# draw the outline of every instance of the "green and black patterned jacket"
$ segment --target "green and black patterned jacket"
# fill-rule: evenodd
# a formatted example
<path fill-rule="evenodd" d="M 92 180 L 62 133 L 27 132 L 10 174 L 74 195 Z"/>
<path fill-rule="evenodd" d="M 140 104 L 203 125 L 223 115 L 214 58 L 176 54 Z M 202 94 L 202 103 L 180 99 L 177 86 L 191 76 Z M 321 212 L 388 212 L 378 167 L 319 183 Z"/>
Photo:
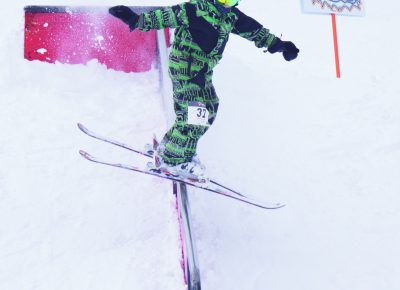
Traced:
<path fill-rule="evenodd" d="M 222 12 L 209 0 L 190 0 L 192 1 L 173 6 L 164 8 L 141 14 L 137 24 L 137 28 L 142 31 L 147 31 L 152 29 L 175 28 L 175 35 L 173 45 L 170 54 L 169 70 L 172 78 L 178 80 L 187 81 L 191 81 L 203 86 L 206 81 L 211 81 L 212 71 L 221 59 L 226 44 L 231 32 L 254 42 L 257 47 L 268 47 L 273 41 L 275 36 L 255 20 L 249 17 L 235 7 L 226 12 Z"/>

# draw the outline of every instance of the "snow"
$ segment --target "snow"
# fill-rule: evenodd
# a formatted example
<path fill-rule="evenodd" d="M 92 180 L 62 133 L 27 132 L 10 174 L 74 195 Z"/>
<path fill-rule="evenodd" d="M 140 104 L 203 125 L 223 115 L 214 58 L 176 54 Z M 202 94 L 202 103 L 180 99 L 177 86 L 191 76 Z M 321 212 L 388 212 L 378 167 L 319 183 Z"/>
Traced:
<path fill-rule="evenodd" d="M 202 289 L 307 290 L 396 290 L 400 288 L 400 269 L 397 262 L 400 252 L 400 141 L 399 60 L 397 56 L 400 46 L 397 36 L 399 3 L 391 1 L 386 5 L 376 1 L 368 1 L 366 18 L 337 17 L 342 78 L 335 79 L 330 16 L 305 15 L 300 13 L 300 3 L 286 0 L 277 2 L 241 1 L 240 8 L 276 33 L 295 42 L 301 50 L 299 59 L 287 64 L 281 56 L 265 54 L 246 41 L 232 35 L 222 62 L 215 70 L 215 85 L 222 104 L 216 121 L 199 143 L 199 153 L 211 176 L 217 180 L 263 200 L 285 202 L 288 207 L 275 211 L 264 211 L 209 193 L 191 190 L 191 205 L 201 269 Z M 26 3 L 8 3 L 0 18 L 0 110 L 0 290 L 105 289 L 184 289 L 179 261 L 179 240 L 173 201 L 169 183 L 116 169 L 94 165 L 81 158 L 77 152 L 80 148 L 115 161 L 144 162 L 142 158 L 89 138 L 78 131 L 76 123 L 81 122 L 92 129 L 138 147 L 148 142 L 154 132 L 160 137 L 166 129 L 155 71 L 143 74 L 126 74 L 106 69 L 95 61 L 82 66 L 29 62 L 22 59 L 23 28 L 22 7 L 29 4 L 60 5 L 66 4 L 55 0 Z M 68 5 L 101 5 L 128 4 L 169 5 L 178 1 L 69 1 Z"/>
<path fill-rule="evenodd" d="M 36 51 L 41 54 L 45 54 L 47 51 L 47 49 L 43 48 L 41 48 Z"/>

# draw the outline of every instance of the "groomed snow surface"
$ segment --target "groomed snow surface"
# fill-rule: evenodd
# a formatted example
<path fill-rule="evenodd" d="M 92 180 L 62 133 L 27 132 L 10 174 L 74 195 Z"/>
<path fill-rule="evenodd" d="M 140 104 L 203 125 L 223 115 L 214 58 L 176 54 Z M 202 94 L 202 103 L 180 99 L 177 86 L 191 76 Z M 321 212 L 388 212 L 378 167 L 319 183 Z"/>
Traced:
<path fill-rule="evenodd" d="M 215 71 L 215 85 L 221 101 L 220 111 L 215 124 L 199 143 L 199 153 L 211 176 L 218 180 L 262 200 L 286 202 L 287 207 L 276 211 L 265 211 L 205 192 L 190 189 L 191 205 L 204 290 L 357 290 L 400 290 L 400 177 L 400 109 L 398 17 L 399 4 L 368 1 L 366 18 L 337 17 L 343 78 L 335 79 L 330 21 L 329 16 L 302 15 L 297 1 L 266 1 L 242 0 L 241 9 L 285 39 L 293 40 L 302 51 L 298 60 L 286 64 L 280 55 L 264 54 L 250 43 L 233 35 L 226 49 L 225 58 Z M 50 64 L 23 60 L 23 4 L 74 5 L 88 4 L 169 5 L 177 1 L 125 1 L 57 2 L 7 3 L 0 15 L 0 290 L 157 290 L 184 290 L 177 220 L 170 182 L 90 163 L 79 156 L 79 149 L 117 161 L 134 164 L 146 162 L 142 157 L 89 138 L 80 132 L 75 125 L 80 121 L 91 129 L 140 148 L 151 139 L 153 132 L 161 137 L 167 128 L 159 92 L 157 71 L 140 74 L 128 74 L 108 70 L 94 60 L 86 65 Z"/>

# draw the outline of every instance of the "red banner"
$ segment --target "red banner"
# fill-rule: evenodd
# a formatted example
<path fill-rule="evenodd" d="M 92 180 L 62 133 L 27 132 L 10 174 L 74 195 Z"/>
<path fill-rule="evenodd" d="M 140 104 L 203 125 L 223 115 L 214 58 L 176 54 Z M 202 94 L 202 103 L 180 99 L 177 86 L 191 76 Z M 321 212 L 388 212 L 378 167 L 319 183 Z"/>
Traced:
<path fill-rule="evenodd" d="M 109 68 L 126 72 L 140 72 L 149 71 L 158 57 L 156 31 L 143 32 L 137 31 L 130 32 L 128 26 L 116 18 L 108 14 L 106 9 L 96 10 L 78 10 L 71 13 L 71 10 L 54 7 L 52 9 L 34 6 L 25 8 L 25 32 L 24 57 L 29 60 L 38 60 L 52 63 L 57 62 L 72 64 L 83 64 L 95 59 Z"/>

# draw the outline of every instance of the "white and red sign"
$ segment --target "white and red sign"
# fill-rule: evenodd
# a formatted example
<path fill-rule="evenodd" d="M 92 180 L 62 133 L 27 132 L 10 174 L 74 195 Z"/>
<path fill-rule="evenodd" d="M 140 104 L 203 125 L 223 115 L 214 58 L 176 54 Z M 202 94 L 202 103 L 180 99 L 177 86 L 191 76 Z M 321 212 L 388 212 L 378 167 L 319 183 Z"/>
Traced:
<path fill-rule="evenodd" d="M 330 14 L 342 15 L 353 16 L 365 16 L 365 5 L 364 0 L 301 0 L 302 4 L 302 8 L 304 13 Z"/>
<path fill-rule="evenodd" d="M 364 0 L 301 0 L 301 4 L 303 13 L 326 14 L 331 15 L 333 36 L 335 58 L 336 74 L 337 78 L 341 78 L 339 55 L 339 51 L 336 20 L 336 15 L 353 16 L 365 16 L 365 7 Z"/>

